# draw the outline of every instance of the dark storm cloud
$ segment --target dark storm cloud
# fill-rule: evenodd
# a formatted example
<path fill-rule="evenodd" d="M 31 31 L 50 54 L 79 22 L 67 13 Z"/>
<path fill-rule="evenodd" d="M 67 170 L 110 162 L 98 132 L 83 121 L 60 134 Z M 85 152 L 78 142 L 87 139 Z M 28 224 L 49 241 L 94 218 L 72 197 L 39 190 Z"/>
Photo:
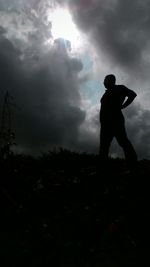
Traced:
<path fill-rule="evenodd" d="M 126 123 L 128 131 L 128 134 L 133 143 L 136 148 L 139 158 L 150 158 L 150 144 L 149 140 L 150 136 L 150 110 L 147 110 L 142 107 L 141 106 L 139 103 L 136 103 L 127 110 L 126 109 L 125 114 L 127 117 Z"/>
<path fill-rule="evenodd" d="M 41 42 L 41 46 L 36 45 L 37 40 L 33 36 L 31 46 L 22 52 L 21 49 L 15 47 L 12 42 L 5 37 L 2 33 L 0 39 L 0 69 L 1 97 L 1 105 L 6 91 L 7 89 L 14 99 L 14 103 L 17 107 L 12 108 L 14 116 L 14 126 L 16 133 L 16 141 L 18 145 L 18 150 L 41 153 L 40 152 L 49 150 L 51 146 L 57 145 L 74 149 L 78 141 L 78 134 L 79 128 L 85 118 L 85 112 L 80 109 L 80 96 L 78 90 L 78 74 L 82 67 L 80 60 L 69 57 L 65 48 L 55 45 L 48 48 L 42 47 L 42 39 Z"/>
<path fill-rule="evenodd" d="M 108 59 L 116 65 L 120 66 L 128 72 L 132 71 L 132 72 L 136 71 L 141 72 L 142 68 L 141 64 L 144 63 L 143 55 L 145 48 L 149 45 L 150 39 L 149 33 L 150 21 L 149 12 L 150 14 L 150 1 L 145 0 L 141 1 L 135 0 L 131 1 L 127 0 L 117 0 L 95 1 L 93 0 L 89 1 L 79 0 L 74 3 L 74 1 L 69 1 L 70 6 L 73 10 L 74 18 L 79 26 L 80 27 L 89 34 L 91 39 L 96 46 L 99 51 L 103 52 Z"/>
<path fill-rule="evenodd" d="M 1 34 L 0 37 L 0 74 L 1 88 L 6 88 L 10 86 L 10 84 L 14 84 L 14 82 L 17 78 L 16 73 L 16 68 L 18 68 L 18 75 L 20 74 L 19 71 L 19 63 L 20 65 L 19 57 L 20 53 L 18 49 L 14 48 L 13 44 L 9 41 Z"/>

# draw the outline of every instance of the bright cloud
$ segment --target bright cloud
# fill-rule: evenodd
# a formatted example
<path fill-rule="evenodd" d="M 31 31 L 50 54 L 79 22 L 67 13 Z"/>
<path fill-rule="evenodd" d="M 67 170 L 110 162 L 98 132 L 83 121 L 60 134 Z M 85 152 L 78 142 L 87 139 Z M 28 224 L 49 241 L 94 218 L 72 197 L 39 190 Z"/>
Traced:
<path fill-rule="evenodd" d="M 52 31 L 52 37 L 55 39 L 62 38 L 71 42 L 72 48 L 76 48 L 79 47 L 82 41 L 82 38 L 80 33 L 72 19 L 70 12 L 67 9 L 57 8 L 51 13 L 51 11 L 48 16 L 48 20 L 51 22 L 52 26 L 51 33 Z"/>

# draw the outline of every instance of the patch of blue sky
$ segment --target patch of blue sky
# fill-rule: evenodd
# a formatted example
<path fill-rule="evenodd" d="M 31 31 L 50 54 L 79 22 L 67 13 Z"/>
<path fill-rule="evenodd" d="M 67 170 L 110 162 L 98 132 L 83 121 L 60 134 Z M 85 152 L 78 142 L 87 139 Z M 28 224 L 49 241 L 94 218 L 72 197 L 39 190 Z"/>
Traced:
<path fill-rule="evenodd" d="M 90 101 L 91 105 L 95 105 L 99 104 L 100 99 L 102 95 L 104 88 L 103 84 L 100 80 L 92 78 L 91 79 L 89 78 L 90 79 L 86 81 L 81 84 L 81 95 L 84 100 L 86 100 Z M 93 61 L 91 57 L 88 53 L 85 53 L 81 58 L 83 66 L 83 71 L 82 69 L 83 74 L 85 74 L 89 73 L 89 77 L 90 76 L 90 72 L 93 73 L 93 65 L 94 65 Z"/>
<path fill-rule="evenodd" d="M 85 99 L 90 101 L 92 105 L 98 104 L 100 100 L 100 98 L 102 86 L 100 82 L 101 81 L 95 80 L 90 80 L 86 82 L 81 85 L 81 96 Z"/>
<path fill-rule="evenodd" d="M 87 71 L 91 70 L 93 66 L 93 62 L 89 54 L 87 53 L 85 53 L 81 58 L 81 59 L 83 66 L 83 71 L 87 72 Z"/>

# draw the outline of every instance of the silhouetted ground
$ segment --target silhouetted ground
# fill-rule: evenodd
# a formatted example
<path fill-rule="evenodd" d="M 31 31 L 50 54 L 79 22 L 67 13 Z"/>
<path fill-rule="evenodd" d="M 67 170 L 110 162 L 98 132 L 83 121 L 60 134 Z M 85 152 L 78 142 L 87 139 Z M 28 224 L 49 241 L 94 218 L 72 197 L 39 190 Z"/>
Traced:
<path fill-rule="evenodd" d="M 106 169 L 102 166 L 97 167 L 98 157 L 94 155 L 79 154 L 65 150 L 61 150 L 57 153 L 52 152 L 35 159 L 29 156 L 13 156 L 0 162 L 1 171 L 0 194 L 1 221 L 0 222 L 0 236 L 1 266 L 26 266 L 30 267 L 61 266 L 65 267 L 88 266 L 109 266 L 114 267 L 135 266 L 139 265 L 144 266 L 150 266 L 149 254 L 150 250 L 150 227 L 149 190 L 150 162 L 146 160 L 140 161 L 138 165 L 137 172 L 131 174 L 127 170 L 124 160 L 120 159 L 110 159 L 109 165 Z"/>

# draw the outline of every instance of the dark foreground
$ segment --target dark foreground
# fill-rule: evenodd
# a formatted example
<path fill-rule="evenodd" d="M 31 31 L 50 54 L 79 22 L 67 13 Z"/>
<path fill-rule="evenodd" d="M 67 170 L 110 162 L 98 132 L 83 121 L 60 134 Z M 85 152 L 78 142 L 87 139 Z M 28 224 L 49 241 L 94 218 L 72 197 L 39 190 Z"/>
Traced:
<path fill-rule="evenodd" d="M 98 173 L 96 167 L 97 157 L 93 155 L 77 154 L 62 150 L 58 153 L 51 153 L 35 160 L 31 157 L 19 156 L 13 156 L 6 160 L 1 160 L 0 203 L 1 212 L 0 229 L 0 266 L 28 267 L 63 266 L 69 267 L 84 266 L 118 267 L 131 266 L 150 266 L 150 224 L 149 191 L 150 161 L 144 160 L 139 162 L 138 170 L 136 174 L 131 174 L 127 172 L 124 160 L 118 159 L 110 160 L 106 173 L 101 165 Z"/>

